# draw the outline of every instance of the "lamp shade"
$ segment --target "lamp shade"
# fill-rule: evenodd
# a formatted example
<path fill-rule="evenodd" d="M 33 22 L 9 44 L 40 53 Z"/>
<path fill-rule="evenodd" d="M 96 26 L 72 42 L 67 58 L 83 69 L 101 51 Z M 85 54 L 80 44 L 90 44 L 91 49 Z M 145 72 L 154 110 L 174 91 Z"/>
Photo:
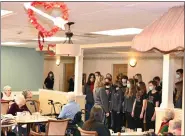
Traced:
<path fill-rule="evenodd" d="M 135 36 L 132 43 L 132 48 L 137 50 L 138 51 L 145 52 L 154 49 L 156 49 L 162 52 L 167 53 L 175 51 L 184 51 L 184 4 L 183 6 L 179 6 L 170 8 L 170 9 L 150 25 L 144 29 L 141 33 Z"/>
<path fill-rule="evenodd" d="M 63 56 L 74 56 L 72 57 L 76 56 L 79 56 L 81 54 L 80 51 L 80 45 L 70 44 L 57 44 L 55 50 L 56 55 Z"/>

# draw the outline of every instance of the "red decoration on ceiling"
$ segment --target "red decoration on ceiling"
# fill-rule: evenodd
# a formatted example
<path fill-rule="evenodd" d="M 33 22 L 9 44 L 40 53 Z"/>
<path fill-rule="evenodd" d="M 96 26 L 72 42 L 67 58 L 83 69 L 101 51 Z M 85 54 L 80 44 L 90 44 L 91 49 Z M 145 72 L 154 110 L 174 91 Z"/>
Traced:
<path fill-rule="evenodd" d="M 28 9 L 27 11 L 29 19 L 30 19 L 30 21 L 34 27 L 46 37 L 50 37 L 54 35 L 54 34 L 60 30 L 60 28 L 56 26 L 55 26 L 49 31 L 48 31 L 40 24 L 39 24 L 37 19 L 35 15 L 33 10 L 32 9 Z M 44 7 L 45 10 L 49 10 L 57 7 L 60 8 L 61 11 L 63 15 L 62 14 L 62 18 L 65 20 L 68 20 L 68 16 L 69 17 L 67 5 L 62 2 L 33 2 L 32 1 L 31 6 L 37 7 L 35 6 L 40 6 Z"/>
<path fill-rule="evenodd" d="M 55 52 L 50 50 L 50 47 L 53 48 L 57 46 L 54 44 L 48 44 L 48 48 L 47 51 L 48 49 L 48 54 L 52 56 L 56 55 L 55 54 Z"/>
<path fill-rule="evenodd" d="M 39 48 L 42 52 L 44 45 L 44 36 L 42 32 L 39 32 L 38 35 L 38 42 Z M 42 39 L 42 44 L 41 41 L 41 37 Z"/>

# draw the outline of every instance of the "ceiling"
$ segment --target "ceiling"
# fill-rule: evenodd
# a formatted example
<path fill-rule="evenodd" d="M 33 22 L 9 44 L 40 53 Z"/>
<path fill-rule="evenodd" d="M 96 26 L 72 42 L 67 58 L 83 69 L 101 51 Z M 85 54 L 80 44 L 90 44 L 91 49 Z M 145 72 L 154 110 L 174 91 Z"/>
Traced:
<path fill-rule="evenodd" d="M 88 37 L 84 37 L 86 33 L 108 30 L 128 28 L 132 27 L 139 28 L 143 29 L 144 28 L 155 20 L 165 12 L 171 7 L 185 4 L 182 2 L 65 2 L 69 9 L 69 21 L 73 21 L 76 23 L 71 28 L 75 35 L 82 35 L 80 36 L 74 36 L 73 39 L 73 43 L 78 44 L 90 44 L 105 43 L 120 42 L 131 41 L 135 35 L 125 36 L 102 36 Z M 15 12 L 15 14 L 1 19 L 1 38 L 2 42 L 26 42 L 29 44 L 21 46 L 34 48 L 38 46 L 36 41 L 29 41 L 33 39 L 37 39 L 38 31 L 28 22 L 28 18 L 25 8 L 24 10 L 23 2 L 1 2 L 1 9 L 5 10 L 9 10 Z M 52 25 L 49 21 L 44 19 L 40 18 L 43 25 L 47 27 Z M 64 37 L 64 31 L 60 31 L 54 36 Z"/>

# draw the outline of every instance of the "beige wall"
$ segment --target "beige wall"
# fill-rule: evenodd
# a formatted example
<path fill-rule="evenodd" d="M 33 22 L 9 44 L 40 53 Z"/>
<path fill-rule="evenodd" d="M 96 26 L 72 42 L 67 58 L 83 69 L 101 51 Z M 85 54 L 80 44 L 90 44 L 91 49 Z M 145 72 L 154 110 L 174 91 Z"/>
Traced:
<path fill-rule="evenodd" d="M 89 56 L 85 56 L 84 61 L 84 65 L 83 70 L 87 75 L 92 72 L 99 71 L 104 75 L 106 75 L 106 73 L 110 73 L 113 74 L 113 64 L 128 64 L 130 57 L 125 55 L 112 55 L 108 54 L 104 55 L 97 55 L 97 54 L 93 56 L 95 57 Z M 128 66 L 128 77 L 132 77 L 137 73 L 141 73 L 143 77 L 143 81 L 147 83 L 149 81 L 155 76 L 158 76 L 162 78 L 163 62 L 163 58 L 158 56 L 155 56 L 151 55 L 151 56 L 147 58 L 146 56 L 139 56 L 135 57 L 137 60 L 137 64 L 135 68 Z M 183 67 L 183 63 L 182 59 L 175 59 L 175 69 L 181 68 Z M 175 78 L 175 75 L 174 76 Z"/>
<path fill-rule="evenodd" d="M 54 86 L 54 90 L 58 90 L 63 91 L 64 89 L 64 64 L 67 63 L 74 63 L 74 59 L 69 58 L 69 59 L 64 58 L 66 59 L 61 58 L 61 62 L 59 66 L 56 65 L 56 59 L 52 58 L 54 59 L 50 59 L 46 58 L 44 61 L 44 79 L 46 78 L 49 71 L 53 71 L 55 78 Z"/>
<path fill-rule="evenodd" d="M 110 73 L 113 74 L 113 64 L 128 64 L 128 62 L 130 58 L 131 57 L 127 55 L 111 54 L 98 54 L 92 55 L 94 54 L 90 55 L 84 55 L 83 73 L 86 73 L 87 75 L 92 72 L 99 71 L 104 75 L 106 75 L 106 73 Z M 150 54 L 146 54 L 143 56 L 136 56 L 135 58 L 137 59 L 137 63 L 136 67 L 133 68 L 129 66 L 128 69 L 128 77 L 133 77 L 136 73 L 140 73 L 143 75 L 143 79 L 146 83 L 150 80 L 155 76 L 159 76 L 162 77 L 163 63 L 162 55 L 161 57 L 160 57 L 155 54 L 156 55 Z M 61 58 L 61 63 L 58 67 L 56 64 L 56 59 L 45 59 L 44 62 L 44 80 L 47 75 L 49 71 L 53 71 L 55 75 L 55 80 L 54 89 L 57 90 L 63 91 L 63 87 L 64 87 L 63 83 L 64 79 L 64 64 L 67 63 L 74 63 L 74 59 L 68 58 L 69 59 L 65 58 L 66 59 Z M 183 60 L 181 59 L 175 59 L 175 69 L 182 68 L 183 66 Z M 173 75 L 174 77 L 175 79 L 175 75 Z"/>

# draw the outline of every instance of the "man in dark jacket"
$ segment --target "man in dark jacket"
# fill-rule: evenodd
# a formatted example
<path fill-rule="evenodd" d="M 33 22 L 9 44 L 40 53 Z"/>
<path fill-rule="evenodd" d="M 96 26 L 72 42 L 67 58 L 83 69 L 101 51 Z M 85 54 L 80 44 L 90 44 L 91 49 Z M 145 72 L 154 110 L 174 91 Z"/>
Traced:
<path fill-rule="evenodd" d="M 183 87 L 183 69 L 178 69 L 176 72 L 176 77 L 178 81 L 175 83 L 174 99 L 174 104 L 175 108 L 182 108 L 182 101 Z"/>

